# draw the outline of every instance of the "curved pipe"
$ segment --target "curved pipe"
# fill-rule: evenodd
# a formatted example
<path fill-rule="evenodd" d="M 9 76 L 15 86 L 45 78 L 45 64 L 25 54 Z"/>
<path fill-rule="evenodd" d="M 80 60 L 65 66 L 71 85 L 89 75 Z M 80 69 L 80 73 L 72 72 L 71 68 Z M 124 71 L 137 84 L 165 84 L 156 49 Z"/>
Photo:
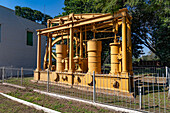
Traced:
<path fill-rule="evenodd" d="M 46 51 L 44 58 L 43 68 L 45 69 L 46 67 L 46 65 L 48 53 L 47 48 Z M 62 40 L 62 38 L 60 37 L 56 39 L 52 42 L 52 48 L 58 41 Z M 73 37 L 74 40 L 78 40 L 79 43 L 79 38 L 77 37 Z M 63 40 L 68 38 L 67 35 L 62 37 L 64 38 L 63 39 Z M 56 55 L 52 54 L 52 56 L 56 59 L 56 57 L 54 57 Z M 85 46 L 85 43 L 83 43 L 83 46 Z"/>

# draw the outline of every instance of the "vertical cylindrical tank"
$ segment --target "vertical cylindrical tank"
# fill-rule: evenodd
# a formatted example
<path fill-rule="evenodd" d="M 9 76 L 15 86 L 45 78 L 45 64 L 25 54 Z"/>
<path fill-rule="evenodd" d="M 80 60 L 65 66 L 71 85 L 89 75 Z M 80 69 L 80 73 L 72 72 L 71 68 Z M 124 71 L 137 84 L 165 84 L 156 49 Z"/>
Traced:
<path fill-rule="evenodd" d="M 97 73 L 101 73 L 101 56 L 102 46 L 102 42 L 100 41 L 93 40 L 89 40 L 87 43 L 88 58 L 88 72 L 92 72 L 91 73 L 94 71 Z"/>
<path fill-rule="evenodd" d="M 61 72 L 64 70 L 64 64 L 62 60 L 66 57 L 67 52 L 66 49 L 66 45 L 62 44 L 58 45 L 56 45 L 56 59 L 57 57 L 56 62 L 56 71 Z"/>
<path fill-rule="evenodd" d="M 111 69 L 110 73 L 115 74 L 119 72 L 119 58 L 118 60 L 119 46 L 120 44 L 116 42 L 112 43 L 110 43 L 111 51 Z"/>

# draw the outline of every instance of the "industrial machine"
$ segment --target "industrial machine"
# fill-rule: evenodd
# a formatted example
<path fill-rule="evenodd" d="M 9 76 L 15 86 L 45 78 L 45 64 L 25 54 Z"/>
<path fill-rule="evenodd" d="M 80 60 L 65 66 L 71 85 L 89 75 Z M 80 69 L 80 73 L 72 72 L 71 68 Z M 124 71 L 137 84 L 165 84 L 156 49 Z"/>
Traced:
<path fill-rule="evenodd" d="M 113 14 L 71 14 L 67 16 L 60 17 L 47 20 L 48 27 L 44 29 L 37 30 L 38 34 L 37 60 L 37 68 L 34 72 L 34 80 L 39 81 L 47 81 L 47 69 L 51 70 L 50 73 L 50 81 L 56 83 L 60 83 L 73 86 L 93 87 L 93 82 L 92 84 L 93 78 L 92 74 L 94 70 L 95 72 L 96 88 L 113 90 L 130 93 L 133 86 L 132 77 L 133 76 L 132 65 L 132 55 L 131 32 L 131 21 L 132 17 L 128 14 L 128 10 L 125 8 L 121 9 Z M 108 47 L 110 47 L 111 63 L 111 70 L 109 74 L 101 73 L 101 63 L 102 43 L 105 39 L 109 39 L 113 38 L 113 40 Z M 43 69 L 41 69 L 41 36 L 43 35 L 48 37 L 45 56 L 44 55 Z M 96 36 L 97 33 L 113 33 L 113 37 L 97 37 Z M 92 32 L 93 39 L 87 41 L 87 32 Z M 56 59 L 56 65 L 52 65 L 52 58 Z M 52 51 L 52 47 L 56 48 L 55 55 Z M 120 36 L 118 36 L 118 32 L 122 32 Z M 54 39 L 52 42 L 52 37 Z"/>

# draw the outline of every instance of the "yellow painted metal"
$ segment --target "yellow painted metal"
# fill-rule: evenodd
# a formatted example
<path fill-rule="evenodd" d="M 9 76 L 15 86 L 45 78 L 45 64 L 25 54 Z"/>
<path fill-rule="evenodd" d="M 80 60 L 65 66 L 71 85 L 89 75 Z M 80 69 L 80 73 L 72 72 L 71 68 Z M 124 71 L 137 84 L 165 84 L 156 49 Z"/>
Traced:
<path fill-rule="evenodd" d="M 56 45 L 56 59 L 57 57 L 56 62 L 56 71 L 59 72 L 63 72 L 65 68 L 64 65 L 65 65 L 64 62 L 64 58 L 65 58 L 67 53 L 66 48 L 67 46 L 63 44 L 59 44 L 61 45 Z"/>
<path fill-rule="evenodd" d="M 44 59 L 43 68 L 44 70 L 47 69 L 47 62 L 48 52 L 49 44 L 48 46 L 49 42 L 49 38 L 47 38 L 47 43 L 45 52 Z"/>
<path fill-rule="evenodd" d="M 126 17 L 123 17 L 122 22 L 122 72 L 126 73 L 127 71 L 127 45 L 126 32 Z"/>
<path fill-rule="evenodd" d="M 118 58 L 119 60 L 119 72 L 122 72 L 122 43 L 120 41 L 119 50 Z"/>
<path fill-rule="evenodd" d="M 82 27 L 80 27 L 80 58 L 83 58 L 83 36 Z"/>
<path fill-rule="evenodd" d="M 67 57 L 63 60 L 65 60 L 65 67 L 64 71 L 66 71 L 66 73 L 69 69 L 69 64 L 68 57 Z"/>
<path fill-rule="evenodd" d="M 76 42 L 76 57 L 78 57 L 78 40 L 74 41 Z"/>
<path fill-rule="evenodd" d="M 37 80 L 41 80 L 40 77 L 40 73 L 39 72 L 35 70 L 34 73 L 34 80 L 39 81 Z"/>
<path fill-rule="evenodd" d="M 38 44 L 37 49 L 37 67 L 36 71 L 40 71 L 41 69 L 41 36 L 39 32 L 38 33 L 38 42 L 37 46 Z"/>
<path fill-rule="evenodd" d="M 52 65 L 52 37 L 53 36 L 49 35 L 49 57 L 48 68 L 51 69 Z"/>
<path fill-rule="evenodd" d="M 102 90 L 106 90 L 104 89 L 111 90 L 113 94 L 113 90 L 116 91 L 127 92 L 129 93 L 131 85 L 129 81 L 128 75 L 119 76 L 115 75 L 111 75 L 105 74 L 107 75 L 102 75 L 98 74 L 100 75 L 95 75 L 96 84 L 96 88 L 100 88 Z M 50 81 L 56 83 L 60 83 L 68 85 L 72 85 L 76 87 L 76 85 L 88 87 L 93 88 L 92 79 L 92 75 L 90 73 L 82 74 L 74 74 L 74 78 L 72 75 L 73 74 L 66 73 L 68 74 L 54 72 L 50 72 Z M 47 72 L 45 71 L 41 71 L 40 74 L 40 81 L 47 81 Z M 36 75 L 36 72 L 33 73 Z M 36 80 L 35 77 L 34 80 Z"/>
<path fill-rule="evenodd" d="M 131 35 L 131 25 L 129 22 L 127 25 L 127 37 L 128 43 L 127 44 L 128 48 L 127 46 L 128 50 L 128 66 L 129 68 L 128 70 L 132 76 L 133 73 L 132 64 L 132 48 Z"/>
<path fill-rule="evenodd" d="M 74 54 L 73 53 L 73 27 L 71 25 L 70 30 L 70 39 L 69 37 L 70 41 L 70 45 L 69 58 L 69 72 L 71 72 L 71 74 L 74 70 L 74 65 L 73 58 Z"/>
<path fill-rule="evenodd" d="M 56 61 L 56 71 L 50 72 L 50 81 L 53 82 L 62 83 L 70 85 L 75 85 L 89 87 L 93 87 L 92 78 L 92 74 L 94 70 L 96 74 L 95 76 L 96 80 L 96 88 L 115 90 L 123 92 L 129 92 L 131 87 L 133 87 L 132 79 L 128 75 L 129 72 L 133 76 L 132 65 L 132 57 L 131 26 L 131 22 L 130 22 L 132 18 L 127 14 L 127 9 L 122 9 L 112 15 L 110 14 L 103 14 L 96 16 L 89 16 L 85 19 L 79 18 L 79 20 L 74 20 L 78 17 L 71 13 L 68 17 L 63 17 L 65 21 L 61 21 L 62 16 L 58 21 L 57 19 L 49 20 L 49 26 L 56 22 L 60 22 L 60 25 L 44 29 L 38 31 L 38 36 L 37 59 L 37 71 L 34 72 L 34 80 L 47 81 L 47 74 L 46 70 L 41 71 L 41 61 L 40 63 L 41 55 L 41 35 L 45 35 L 49 37 L 47 51 L 45 59 L 49 54 L 49 66 L 52 66 L 52 54 Z M 99 39 L 107 39 L 106 37 L 104 38 L 97 37 L 97 30 L 101 32 L 111 32 L 115 33 L 114 42 L 110 44 L 111 66 L 110 74 L 101 74 L 101 63 L 102 41 L 99 41 Z M 56 45 L 56 57 L 52 52 L 52 48 L 59 40 L 63 40 L 61 44 Z M 94 39 L 87 41 L 87 31 L 92 31 Z M 121 26 L 122 36 L 117 36 L 118 31 Z M 52 36 L 62 36 L 54 40 L 52 43 Z M 74 37 L 75 33 L 80 33 L 80 37 Z M 67 39 L 67 45 L 64 45 L 64 39 Z M 74 53 L 74 40 L 75 42 L 76 49 Z M 83 32 L 85 35 L 85 39 L 83 40 Z M 80 72 L 80 74 L 76 74 L 73 72 Z M 113 30 L 109 29 L 113 26 Z M 121 41 L 119 37 L 123 37 Z M 68 72 L 66 73 L 59 73 L 61 72 Z M 83 51 L 85 53 L 83 56 Z"/>
<path fill-rule="evenodd" d="M 115 42 L 114 43 L 110 43 L 111 51 L 111 69 L 110 73 L 113 74 L 118 74 L 119 70 L 119 58 L 118 60 L 119 48 L 120 44 L 118 43 L 116 39 L 115 38 Z"/>
<path fill-rule="evenodd" d="M 93 40 L 89 40 L 87 43 L 88 58 L 88 72 L 94 73 L 92 72 L 95 71 L 97 73 L 101 73 L 101 56 L 102 42 L 100 41 Z"/>

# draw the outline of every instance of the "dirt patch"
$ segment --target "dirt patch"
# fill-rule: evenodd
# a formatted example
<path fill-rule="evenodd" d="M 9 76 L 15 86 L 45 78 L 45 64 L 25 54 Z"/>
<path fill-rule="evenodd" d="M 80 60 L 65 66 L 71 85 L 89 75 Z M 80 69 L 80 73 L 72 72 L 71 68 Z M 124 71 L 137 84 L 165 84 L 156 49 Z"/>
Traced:
<path fill-rule="evenodd" d="M 0 92 L 5 93 L 9 93 L 17 90 L 18 89 L 14 88 L 0 84 Z"/>

